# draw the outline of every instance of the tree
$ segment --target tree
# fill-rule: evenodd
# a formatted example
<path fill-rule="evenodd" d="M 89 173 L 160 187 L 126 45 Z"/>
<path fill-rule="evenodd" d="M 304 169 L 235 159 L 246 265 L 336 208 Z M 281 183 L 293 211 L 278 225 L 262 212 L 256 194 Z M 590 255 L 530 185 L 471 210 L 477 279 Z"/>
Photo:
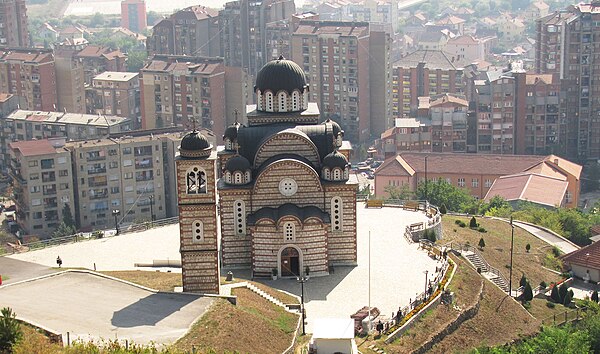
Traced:
<path fill-rule="evenodd" d="M 0 352 L 4 353 L 5 352 L 10 353 L 13 346 L 20 341 L 23 335 L 20 325 L 20 323 L 16 320 L 16 316 L 9 307 L 5 307 L 0 310 Z"/>
<path fill-rule="evenodd" d="M 572 296 L 571 292 L 567 292 L 564 298 L 563 303 L 564 306 L 569 306 L 572 300 Z"/>
<path fill-rule="evenodd" d="M 443 215 L 447 214 L 447 209 L 445 204 L 442 204 L 439 210 L 441 211 L 439 212 Z"/>
<path fill-rule="evenodd" d="M 384 187 L 384 191 L 389 195 L 388 199 L 397 200 L 405 200 L 410 199 L 412 192 L 411 194 L 410 187 L 406 184 L 405 184 L 401 186 L 397 186 L 389 185 Z"/>
<path fill-rule="evenodd" d="M 90 26 L 93 27 L 100 27 L 104 24 L 105 20 L 105 19 L 104 15 L 98 12 L 96 12 L 92 17 L 90 21 Z"/>
<path fill-rule="evenodd" d="M 74 226 L 70 226 L 66 225 L 64 220 L 52 234 L 52 238 L 58 238 L 60 237 L 72 235 L 76 233 L 76 229 Z"/>
<path fill-rule="evenodd" d="M 423 200 L 428 199 L 431 204 L 439 206 L 445 204 L 449 211 L 464 211 L 470 209 L 475 204 L 475 200 L 466 190 L 456 187 L 442 179 L 428 181 L 426 190 L 424 181 L 419 183 L 415 192 L 417 199 Z"/>
<path fill-rule="evenodd" d="M 128 54 L 127 63 L 127 68 L 129 72 L 137 72 L 144 66 L 144 62 L 147 58 L 147 54 L 145 50 L 131 50 L 126 54 Z"/>
<path fill-rule="evenodd" d="M 528 282 L 528 281 L 525 275 L 523 273 L 519 283 L 520 287 L 525 287 L 525 286 Z"/>
<path fill-rule="evenodd" d="M 483 238 L 480 238 L 479 242 L 478 244 L 479 248 L 483 250 L 483 249 L 485 246 L 485 242 Z"/>
<path fill-rule="evenodd" d="M 562 284 L 561 284 L 558 290 L 559 294 L 559 301 L 560 303 L 564 303 L 565 297 L 567 296 L 568 292 L 568 288 L 564 283 Z"/>
<path fill-rule="evenodd" d="M 591 296 L 591 300 L 597 303 L 599 302 L 599 297 L 597 289 L 596 291 L 595 289 Z"/>
<path fill-rule="evenodd" d="M 74 219 L 72 215 L 70 207 L 68 203 L 65 203 L 62 210 L 62 222 L 66 225 L 75 229 L 76 229 L 76 224 Z"/>
<path fill-rule="evenodd" d="M 531 301 L 533 298 L 533 294 L 531 286 L 529 282 L 527 281 L 525 285 L 524 290 L 522 296 L 522 300 L 525 301 Z"/>
<path fill-rule="evenodd" d="M 528 243 L 527 242 L 525 249 L 526 247 L 526 252 L 529 253 L 531 248 L 531 245 Z"/>
<path fill-rule="evenodd" d="M 558 290 L 558 286 L 556 285 L 552 288 L 551 293 L 551 298 L 553 302 L 557 303 L 561 303 L 560 298 L 559 292 Z"/>
<path fill-rule="evenodd" d="M 477 228 L 478 226 L 477 222 L 475 217 L 473 216 L 470 220 L 470 222 L 469 227 L 472 228 Z"/>

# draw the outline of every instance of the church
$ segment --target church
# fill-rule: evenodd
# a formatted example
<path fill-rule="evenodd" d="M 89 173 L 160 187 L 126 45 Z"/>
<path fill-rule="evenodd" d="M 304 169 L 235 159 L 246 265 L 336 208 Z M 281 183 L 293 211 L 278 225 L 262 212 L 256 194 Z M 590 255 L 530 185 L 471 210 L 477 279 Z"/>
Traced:
<path fill-rule="evenodd" d="M 309 86 L 302 68 L 292 61 L 280 58 L 267 63 L 258 73 L 254 89 L 257 103 L 247 114 L 247 127 L 237 122 L 226 129 L 223 138 L 224 148 L 216 152 L 206 138 L 198 131 L 189 132 L 182 140 L 176 160 L 180 229 L 180 245 L 184 291 L 206 293 L 219 293 L 219 267 L 230 269 L 240 268 L 251 269 L 254 277 L 277 275 L 281 277 L 294 277 L 302 275 L 327 275 L 335 265 L 355 265 L 357 260 L 357 247 L 356 202 L 357 180 L 350 172 L 348 143 L 343 140 L 343 131 L 336 122 L 329 120 L 319 123 L 320 114 L 317 104 L 309 101 Z"/>

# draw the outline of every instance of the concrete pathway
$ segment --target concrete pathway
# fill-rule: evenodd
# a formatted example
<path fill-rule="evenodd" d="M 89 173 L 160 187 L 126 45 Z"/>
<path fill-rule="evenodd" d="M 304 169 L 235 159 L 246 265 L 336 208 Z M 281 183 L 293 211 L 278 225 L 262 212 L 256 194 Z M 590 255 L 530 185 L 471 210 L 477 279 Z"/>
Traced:
<path fill-rule="evenodd" d="M 45 275 L 59 271 L 48 266 L 42 265 L 35 263 L 23 261 L 6 257 L 0 257 L 0 276 L 2 276 L 2 284 L 8 284 Z"/>
<path fill-rule="evenodd" d="M 568 254 L 580 248 L 571 242 L 561 237 L 537 227 L 517 221 L 513 221 L 513 224 L 518 227 L 519 227 L 532 234 L 543 241 L 560 249 L 563 253 Z"/>
<path fill-rule="evenodd" d="M 63 339 L 66 344 L 66 333 L 69 332 L 71 341 L 78 338 L 85 340 L 115 339 L 130 340 L 140 344 L 149 344 L 153 342 L 160 344 L 172 343 L 185 334 L 196 319 L 200 317 L 207 309 L 214 299 L 195 295 L 176 293 L 157 293 L 135 286 L 89 273 L 67 272 L 10 286 L 0 287 L 0 304 L 11 307 L 19 318 L 31 321 L 63 334 Z"/>

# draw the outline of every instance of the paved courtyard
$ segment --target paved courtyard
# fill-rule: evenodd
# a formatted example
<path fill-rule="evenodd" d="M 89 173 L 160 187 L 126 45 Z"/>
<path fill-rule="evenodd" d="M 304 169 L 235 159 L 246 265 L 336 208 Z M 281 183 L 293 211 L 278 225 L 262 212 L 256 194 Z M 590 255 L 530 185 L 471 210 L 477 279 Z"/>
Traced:
<path fill-rule="evenodd" d="M 19 317 L 63 334 L 63 339 L 66 344 L 66 333 L 70 332 L 70 339 L 128 339 L 141 344 L 147 344 L 154 342 L 161 344 L 172 343 L 186 333 L 195 320 L 205 312 L 213 299 L 187 294 L 156 293 L 118 281 L 86 273 L 67 272 L 61 274 L 0 288 L 0 303 L 11 307 Z"/>
<path fill-rule="evenodd" d="M 358 239 L 358 267 L 337 267 L 331 276 L 311 278 L 305 285 L 305 296 L 308 319 L 308 331 L 312 331 L 312 323 L 315 318 L 340 317 L 346 318 L 360 308 L 369 304 L 369 268 L 371 278 L 370 297 L 371 306 L 378 307 L 383 315 L 389 316 L 401 306 L 405 307 L 414 296 L 425 289 L 425 269 L 431 275 L 439 264 L 430 258 L 414 244 L 409 244 L 403 236 L 406 225 L 427 220 L 423 214 L 407 211 L 398 208 L 366 209 L 363 203 L 357 203 Z M 142 232 L 54 247 L 12 256 L 10 258 L 36 263 L 50 267 L 55 266 L 56 257 L 60 255 L 64 267 L 83 267 L 91 269 L 107 270 L 147 269 L 153 271 L 157 268 L 135 268 L 135 263 L 151 263 L 155 260 L 179 260 L 179 234 L 178 225 L 171 225 Z M 300 295 L 300 286 L 295 279 L 280 279 L 276 281 L 264 280 L 265 284 Z M 235 277 L 249 278 L 249 271 L 233 270 Z M 73 290 L 79 293 L 87 291 L 73 284 Z M 370 250 L 371 254 L 369 267 L 369 231 L 371 235 Z M 66 283 L 64 291 L 70 288 Z M 99 292 L 100 287 L 91 291 Z M 115 306 L 115 312 L 120 307 Z"/>

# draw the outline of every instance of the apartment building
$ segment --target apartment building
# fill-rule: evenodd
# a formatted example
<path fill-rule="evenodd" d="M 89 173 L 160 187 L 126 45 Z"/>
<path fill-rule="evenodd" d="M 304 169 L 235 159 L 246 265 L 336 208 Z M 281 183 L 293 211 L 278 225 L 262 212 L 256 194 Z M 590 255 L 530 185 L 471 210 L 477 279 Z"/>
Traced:
<path fill-rule="evenodd" d="M 4 0 L 0 2 L 0 46 L 19 47 L 26 47 L 30 46 L 30 41 L 28 29 L 28 23 L 26 7 L 26 0 Z"/>
<path fill-rule="evenodd" d="M 143 32 L 147 27 L 147 22 L 146 5 L 145 0 L 123 0 L 121 3 L 121 27 L 126 28 L 134 32 L 139 33 Z"/>
<path fill-rule="evenodd" d="M 147 48 L 149 56 L 157 54 L 174 55 L 203 56 L 212 57 L 221 56 L 221 52 L 220 41 L 223 34 L 219 32 L 219 13 L 215 10 L 202 6 L 199 5 L 195 6 L 191 6 L 176 12 L 167 18 L 163 19 L 153 27 L 151 36 L 147 39 Z"/>
<path fill-rule="evenodd" d="M 501 178 L 523 176 L 536 179 L 537 186 L 549 188 L 556 185 L 555 179 L 559 179 L 566 188 L 563 192 L 564 204 L 558 203 L 568 207 L 577 207 L 579 199 L 582 166 L 554 155 L 541 156 L 529 155 L 500 155 L 478 154 L 434 153 L 421 153 L 420 152 L 402 152 L 397 155 L 387 159 L 375 172 L 375 194 L 379 197 L 386 197 L 385 187 L 389 185 L 396 186 L 408 185 L 411 191 L 415 191 L 418 184 L 424 182 L 426 176 L 429 181 L 443 180 L 457 187 L 466 189 L 471 195 L 482 200 L 488 193 L 494 184 Z M 511 189 L 511 195 L 523 190 L 524 186 L 518 183 L 512 183 L 508 185 Z"/>
<path fill-rule="evenodd" d="M 20 108 L 34 110 L 45 110 L 50 111 L 56 109 L 57 101 L 56 84 L 55 61 L 51 50 L 39 49 L 28 49 L 0 48 L 0 92 L 16 95 L 24 98 L 24 105 Z"/>
<path fill-rule="evenodd" d="M 64 148 L 64 138 L 52 140 L 22 141 L 10 143 L 9 149 L 10 155 L 10 165 L 9 174 L 13 181 L 13 190 L 16 207 L 16 220 L 25 233 L 48 237 L 59 225 L 63 218 L 63 211 L 65 207 L 70 209 L 71 215 L 75 215 L 75 204 L 73 178 L 71 168 L 71 156 L 68 150 Z"/>
<path fill-rule="evenodd" d="M 399 23 L 398 19 L 399 17 L 398 4 L 393 1 L 355 0 L 351 1 L 339 0 L 332 0 L 330 1 L 320 2 L 316 10 L 321 16 L 321 20 L 344 21 L 371 22 L 383 23 L 392 26 L 395 33 L 398 29 Z"/>
<path fill-rule="evenodd" d="M 600 33 L 600 29 L 597 25 L 600 21 L 600 2 L 595 2 L 574 5 L 541 18 L 536 23 L 536 72 L 542 74 L 558 74 L 561 85 L 561 94 L 560 121 L 564 128 L 560 135 L 564 137 L 564 149 L 563 153 L 572 158 L 582 160 L 597 160 L 600 156 L 600 101 L 594 98 L 600 91 L 600 66 L 593 61 L 600 54 L 600 48 L 597 44 Z"/>
<path fill-rule="evenodd" d="M 81 50 L 82 46 L 63 43 L 55 46 L 54 52 L 55 56 L 56 85 L 57 97 L 57 106 L 55 110 L 72 113 L 86 113 L 84 63 L 74 56 Z"/>
<path fill-rule="evenodd" d="M 141 127 L 140 94 L 139 73 L 127 72 L 116 72 L 108 71 L 98 75 L 93 78 L 91 87 L 86 89 L 87 112 L 92 114 L 113 115 L 130 118 L 133 130 Z"/>
<path fill-rule="evenodd" d="M 3 119 L 0 132 L 0 151 L 1 155 L 0 165 L 2 170 L 6 171 L 9 165 L 9 143 L 16 141 L 22 141 L 41 140 L 56 137 L 63 137 L 69 140 L 94 139 L 103 138 L 109 135 L 131 130 L 131 120 L 128 118 L 104 115 L 79 114 L 59 112 L 16 110 Z"/>
<path fill-rule="evenodd" d="M 294 0 L 238 0 L 226 3 L 223 9 L 219 11 L 219 31 L 221 35 L 221 54 L 225 59 L 225 65 L 245 68 L 251 76 L 255 77 L 259 70 L 270 60 L 275 59 L 271 56 L 275 47 L 273 41 L 278 43 L 281 38 L 272 38 L 273 31 L 280 25 L 267 25 L 272 23 L 284 20 L 289 20 L 296 11 Z M 279 33 L 286 34 L 279 29 Z"/>
<path fill-rule="evenodd" d="M 292 36 L 292 59 L 304 69 L 311 87 L 310 99 L 317 102 L 324 116 L 340 123 L 345 132 L 345 137 L 355 143 L 364 142 L 370 139 L 372 135 L 378 136 L 388 128 L 393 126 L 391 106 L 391 94 L 390 90 L 391 80 L 389 73 L 391 66 L 389 58 L 391 41 L 389 34 L 379 26 L 373 26 L 366 22 L 314 21 L 304 20 L 299 23 Z"/>
<path fill-rule="evenodd" d="M 118 49 L 113 49 L 105 46 L 87 45 L 85 47 L 77 52 L 74 56 L 83 63 L 84 73 L 84 81 L 86 85 L 92 85 L 92 79 L 97 75 L 107 71 L 120 72 L 125 72 L 127 56 Z"/>
<path fill-rule="evenodd" d="M 436 152 L 446 152 L 463 153 L 467 152 L 467 119 L 468 103 L 464 98 L 450 94 L 444 94 L 439 96 L 434 96 L 430 98 L 429 109 L 429 116 L 431 124 L 431 151 Z"/>
<path fill-rule="evenodd" d="M 442 51 L 436 50 L 418 50 L 393 63 L 392 82 L 392 112 L 395 117 L 407 117 L 416 115 L 420 97 L 432 96 L 449 93 L 461 95 L 465 93 L 465 85 L 463 81 L 463 68 L 470 63 L 457 56 L 452 56 Z"/>
<path fill-rule="evenodd" d="M 403 151 L 415 151 L 430 152 L 432 139 L 430 122 L 427 120 L 424 121 L 416 118 L 395 118 L 395 127 L 389 129 L 382 133 L 379 139 L 376 140 L 375 145 L 378 153 L 386 159 L 394 156 Z"/>
<path fill-rule="evenodd" d="M 141 83 L 141 94 L 142 128 L 147 129 L 175 126 L 182 126 L 189 130 L 193 126 L 213 130 L 217 136 L 221 136 L 225 129 L 226 89 L 226 71 L 222 58 L 217 58 L 155 55 L 140 71 Z"/>

